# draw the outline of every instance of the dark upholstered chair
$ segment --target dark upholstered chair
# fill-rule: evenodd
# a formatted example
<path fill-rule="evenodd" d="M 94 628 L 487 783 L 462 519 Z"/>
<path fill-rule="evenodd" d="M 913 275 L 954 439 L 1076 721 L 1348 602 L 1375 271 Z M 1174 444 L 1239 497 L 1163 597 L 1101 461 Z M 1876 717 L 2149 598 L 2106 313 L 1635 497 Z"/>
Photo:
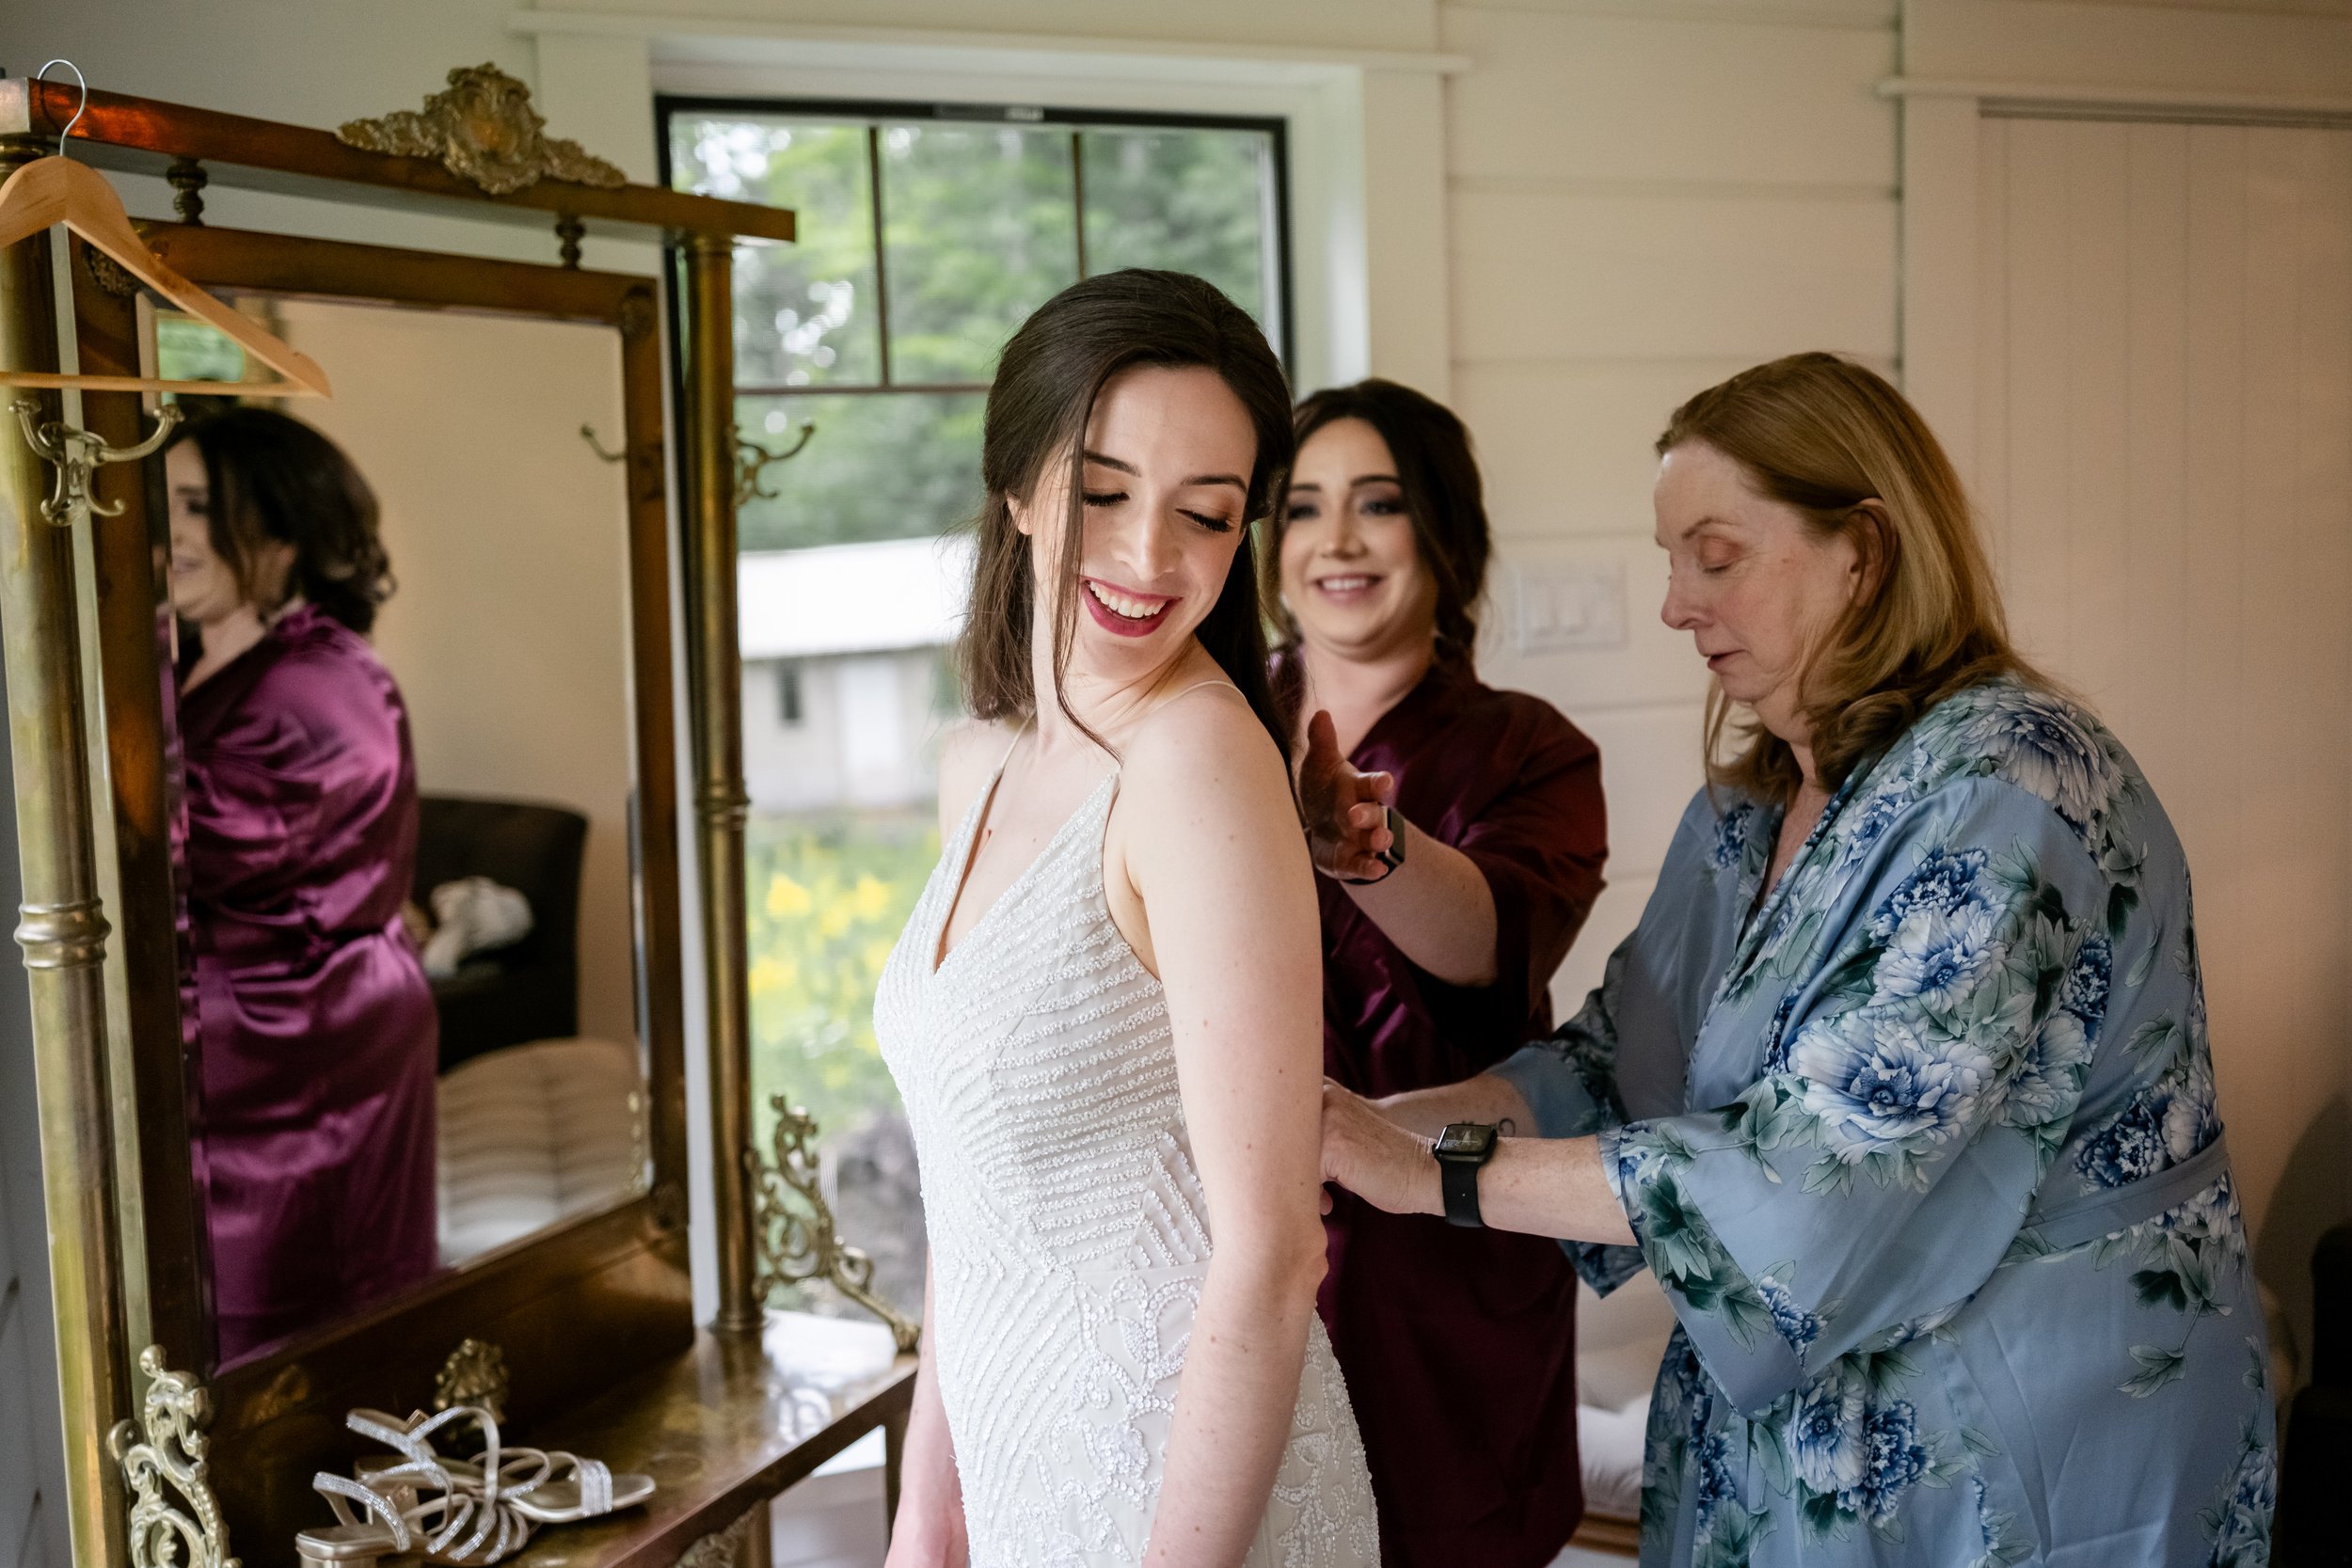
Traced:
<path fill-rule="evenodd" d="M 2289 1417 L 2284 1445 L 2274 1559 L 2278 1568 L 2329 1568 L 2352 1564 L 2352 1531 L 2345 1528 L 2344 1488 L 2352 1474 L 2352 1223 L 2339 1225 L 2323 1235 L 2313 1256 L 2313 1338 L 2310 1383 L 2296 1396 Z"/>
<path fill-rule="evenodd" d="M 420 800 L 420 828 L 413 897 L 429 911 L 432 889 L 468 876 L 484 876 L 523 893 L 534 916 L 532 932 L 511 946 L 470 955 L 454 976 L 432 980 L 440 1023 L 439 1070 L 503 1046 L 578 1035 L 578 912 L 587 818 L 561 807 L 497 800 L 426 795 Z"/>

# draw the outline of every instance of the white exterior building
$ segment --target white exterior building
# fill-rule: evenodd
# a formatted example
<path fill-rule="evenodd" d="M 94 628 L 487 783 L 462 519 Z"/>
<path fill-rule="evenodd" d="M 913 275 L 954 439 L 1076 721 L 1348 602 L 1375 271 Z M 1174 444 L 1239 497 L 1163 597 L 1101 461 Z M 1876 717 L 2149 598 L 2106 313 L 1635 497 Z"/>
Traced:
<path fill-rule="evenodd" d="M 905 807 L 930 801 L 934 792 L 937 734 L 956 711 L 955 690 L 945 659 L 968 598 L 973 544 L 966 535 L 952 536 L 742 554 L 739 566 L 739 643 L 742 660 L 745 772 L 754 811 L 771 814 Z"/>

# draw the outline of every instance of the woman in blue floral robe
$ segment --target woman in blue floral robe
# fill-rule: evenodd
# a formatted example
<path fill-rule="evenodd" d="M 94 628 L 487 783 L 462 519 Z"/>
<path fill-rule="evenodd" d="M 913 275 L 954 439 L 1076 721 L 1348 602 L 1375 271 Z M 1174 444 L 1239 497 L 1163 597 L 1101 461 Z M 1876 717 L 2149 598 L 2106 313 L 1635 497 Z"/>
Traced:
<path fill-rule="evenodd" d="M 1561 1236 L 1598 1291 L 1649 1267 L 1678 1316 L 1651 1405 L 1645 1472 L 1642 1558 L 1646 1564 L 2266 1564 L 2276 1463 L 2262 1320 L 2217 1117 L 2185 855 L 2162 809 L 2122 745 L 2078 706 L 2012 674 L 1947 693 L 1848 774 L 1769 888 L 1785 806 L 1732 788 L 1702 791 L 1684 814 L 1646 912 L 1578 1016 L 1483 1079 L 1384 1104 L 1388 1128 L 1527 1113 L 1517 1131 L 1581 1142 L 1616 1212 L 1580 1219 L 1555 1196 L 1544 1221 L 1525 1195 L 1544 1181 L 1566 1192 L 1574 1172 L 1513 1138 L 1481 1178 L 1498 1223 Z M 1402 1167 L 1427 1155 L 1350 1133 L 1370 1108 L 1333 1089 L 1327 1098 L 1327 1171 L 1378 1203 L 1434 1211 L 1435 1179 Z M 1633 1247 L 1592 1244 L 1630 1228 Z"/>

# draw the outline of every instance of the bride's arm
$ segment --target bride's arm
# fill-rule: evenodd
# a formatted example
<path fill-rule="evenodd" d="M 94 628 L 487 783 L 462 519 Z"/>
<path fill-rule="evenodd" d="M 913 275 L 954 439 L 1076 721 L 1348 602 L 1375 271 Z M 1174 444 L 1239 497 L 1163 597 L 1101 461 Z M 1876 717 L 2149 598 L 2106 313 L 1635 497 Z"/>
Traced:
<path fill-rule="evenodd" d="M 937 1379 L 935 1338 L 926 1333 L 922 1341 L 918 1370 L 902 1452 L 900 1497 L 894 1519 L 884 1568 L 965 1568 L 968 1551 L 959 1472 Z M 942 844 L 951 839 L 1009 736 L 1003 726 L 974 721 L 957 725 L 942 736 L 938 805 Z M 930 1262 L 927 1255 L 923 1323 L 935 1323 Z"/>
<path fill-rule="evenodd" d="M 884 1568 L 965 1568 L 968 1551 L 959 1474 L 937 1380 L 933 1336 L 925 1335 L 902 1453 L 900 1497 L 894 1522 Z M 923 1323 L 934 1322 L 928 1261 Z"/>
<path fill-rule="evenodd" d="M 1290 1430 L 1326 1244 L 1318 1214 L 1321 1069 L 1320 935 L 1311 872 L 1278 751 L 1248 709 L 1228 696 L 1204 696 L 1169 705 L 1130 743 L 1122 776 L 1117 851 L 1146 927 L 1129 934 L 1164 983 L 1188 1133 L 1207 1200 L 1215 1249 L 1193 1321 L 1146 1560 L 1153 1568 L 1230 1568 L 1243 1560 L 1260 1526 Z"/>

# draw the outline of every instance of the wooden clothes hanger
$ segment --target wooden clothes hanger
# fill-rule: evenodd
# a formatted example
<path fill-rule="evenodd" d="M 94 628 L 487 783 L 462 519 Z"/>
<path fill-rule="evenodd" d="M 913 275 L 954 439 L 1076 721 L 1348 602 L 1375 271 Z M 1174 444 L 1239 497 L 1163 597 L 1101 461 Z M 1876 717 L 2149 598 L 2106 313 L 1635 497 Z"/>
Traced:
<path fill-rule="evenodd" d="M 286 379 L 273 383 L 174 380 L 155 377 L 73 374 L 0 370 L 0 385 L 121 392 L 230 393 L 248 397 L 331 396 L 326 374 L 314 361 L 239 314 L 169 267 L 142 242 L 110 184 L 98 173 L 63 156 L 64 142 L 83 111 L 80 107 L 58 138 L 58 152 L 24 165 L 0 184 L 0 246 L 14 245 L 63 223 L 171 303 L 207 324 Z M 8 404 L 31 450 L 57 470 L 53 495 L 39 510 L 53 526 L 68 527 L 94 515 L 117 515 L 124 504 L 97 502 L 91 486 L 101 466 L 144 458 L 162 447 L 184 411 L 174 404 L 156 412 L 154 431 L 134 446 L 118 448 L 90 432 L 56 420 L 42 420 L 39 401 L 25 396 Z"/>
<path fill-rule="evenodd" d="M 9 245 L 61 223 L 76 232 L 171 304 L 209 325 L 286 379 L 274 383 L 196 381 L 118 375 L 77 375 L 0 370 L 0 385 L 113 391 L 148 391 L 262 397 L 332 396 L 325 372 L 312 360 L 171 269 L 142 242 L 110 183 L 94 170 L 63 155 L 62 150 L 21 166 L 0 185 L 0 246 Z"/>

